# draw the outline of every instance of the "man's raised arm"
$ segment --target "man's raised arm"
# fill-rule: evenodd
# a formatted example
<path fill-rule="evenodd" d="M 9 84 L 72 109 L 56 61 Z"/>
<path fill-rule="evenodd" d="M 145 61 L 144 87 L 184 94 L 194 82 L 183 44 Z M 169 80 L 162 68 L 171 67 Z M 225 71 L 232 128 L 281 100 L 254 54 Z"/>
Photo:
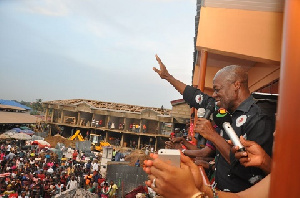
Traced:
<path fill-rule="evenodd" d="M 165 66 L 162 62 L 160 58 L 156 55 L 155 56 L 157 61 L 160 66 L 160 69 L 158 69 L 155 67 L 153 67 L 153 69 L 161 78 L 167 80 L 182 96 L 184 91 L 184 90 L 186 86 L 184 83 L 176 79 L 170 74 Z"/>

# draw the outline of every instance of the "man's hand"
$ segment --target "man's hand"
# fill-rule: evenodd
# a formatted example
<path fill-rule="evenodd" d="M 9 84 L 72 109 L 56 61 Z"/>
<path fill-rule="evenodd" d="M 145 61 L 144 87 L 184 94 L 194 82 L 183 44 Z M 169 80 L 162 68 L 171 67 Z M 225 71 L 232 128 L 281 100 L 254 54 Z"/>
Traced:
<path fill-rule="evenodd" d="M 206 139 L 212 141 L 213 136 L 217 134 L 210 121 L 204 118 L 198 118 L 198 121 L 197 119 L 196 125 L 194 129 L 195 132 L 200 134 L 201 135 Z"/>
<path fill-rule="evenodd" d="M 160 58 L 156 55 L 155 56 L 157 61 L 160 66 L 160 70 L 155 67 L 153 67 L 153 70 L 157 73 L 158 73 L 161 78 L 161 79 L 165 79 L 170 75 L 164 64 L 162 62 Z"/>
<path fill-rule="evenodd" d="M 182 147 L 181 143 L 174 143 L 171 141 L 166 141 L 165 144 L 165 148 L 170 149 L 182 149 Z"/>
<path fill-rule="evenodd" d="M 257 167 L 263 170 L 264 172 L 269 173 L 271 172 L 271 165 L 272 161 L 270 157 L 264 150 L 261 146 L 256 143 L 257 142 L 245 140 L 243 136 L 240 137 L 241 144 L 245 147 L 246 151 L 242 152 L 238 152 L 239 147 L 237 146 L 232 147 L 232 152 L 235 153 L 235 158 L 239 160 L 241 164 L 245 166 L 246 167 L 252 166 Z"/>
<path fill-rule="evenodd" d="M 182 137 L 174 137 L 169 139 L 171 140 L 170 141 L 174 143 L 183 143 L 181 142 L 185 139 Z"/>

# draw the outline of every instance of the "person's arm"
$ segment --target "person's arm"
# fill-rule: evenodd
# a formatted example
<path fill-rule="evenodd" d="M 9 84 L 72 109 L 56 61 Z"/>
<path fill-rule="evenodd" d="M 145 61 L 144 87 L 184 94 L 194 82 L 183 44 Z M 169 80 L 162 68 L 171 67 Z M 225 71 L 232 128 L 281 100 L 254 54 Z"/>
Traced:
<path fill-rule="evenodd" d="M 192 150 L 185 150 L 184 153 L 185 155 L 193 158 L 198 157 L 207 157 L 211 156 L 214 152 L 212 149 L 207 146 L 202 149 Z"/>
<path fill-rule="evenodd" d="M 155 67 L 153 67 L 153 69 L 161 78 L 167 80 L 182 96 L 183 94 L 184 90 L 186 86 L 184 83 L 176 79 L 170 74 L 165 66 L 162 62 L 160 58 L 156 55 L 155 56 L 157 61 L 160 66 L 160 70 Z"/>
<path fill-rule="evenodd" d="M 218 198 L 247 198 L 251 197 L 260 198 L 268 198 L 269 196 L 270 178 L 270 174 L 268 175 L 258 183 L 251 187 L 245 190 L 238 193 L 232 193 L 220 191 L 216 191 Z M 210 187 L 206 187 L 204 191 L 204 193 L 210 198 L 214 198 L 213 191 Z"/>
<path fill-rule="evenodd" d="M 188 150 L 198 150 L 199 148 L 195 145 L 194 145 L 189 142 L 184 138 L 182 137 L 178 137 L 180 138 L 174 138 L 170 140 L 174 143 L 180 141 L 181 144 L 185 146 Z"/>

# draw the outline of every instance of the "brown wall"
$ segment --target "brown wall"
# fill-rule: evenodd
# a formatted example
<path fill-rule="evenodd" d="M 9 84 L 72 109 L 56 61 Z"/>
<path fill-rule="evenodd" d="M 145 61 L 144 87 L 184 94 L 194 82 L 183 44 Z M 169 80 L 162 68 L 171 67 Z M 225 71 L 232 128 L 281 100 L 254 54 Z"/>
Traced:
<path fill-rule="evenodd" d="M 175 117 L 189 118 L 190 116 L 190 110 L 191 112 L 189 105 L 185 103 L 181 103 L 183 104 L 174 105 L 172 108 L 171 115 Z"/>

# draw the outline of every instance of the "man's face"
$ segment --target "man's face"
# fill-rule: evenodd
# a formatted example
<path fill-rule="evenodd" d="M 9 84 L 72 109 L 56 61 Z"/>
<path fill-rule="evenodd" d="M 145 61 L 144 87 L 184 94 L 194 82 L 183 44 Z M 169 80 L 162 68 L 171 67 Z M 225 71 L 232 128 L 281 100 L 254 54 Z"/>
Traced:
<path fill-rule="evenodd" d="M 225 79 L 224 75 L 220 74 L 214 79 L 213 84 L 214 93 L 213 93 L 212 97 L 214 97 L 216 101 L 216 105 L 220 108 L 224 108 L 230 111 L 234 106 L 234 102 L 236 101 L 237 97 L 237 95 L 234 88 L 234 83 L 229 82 L 226 80 Z"/>

